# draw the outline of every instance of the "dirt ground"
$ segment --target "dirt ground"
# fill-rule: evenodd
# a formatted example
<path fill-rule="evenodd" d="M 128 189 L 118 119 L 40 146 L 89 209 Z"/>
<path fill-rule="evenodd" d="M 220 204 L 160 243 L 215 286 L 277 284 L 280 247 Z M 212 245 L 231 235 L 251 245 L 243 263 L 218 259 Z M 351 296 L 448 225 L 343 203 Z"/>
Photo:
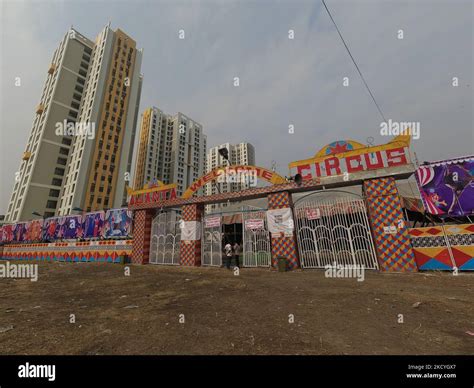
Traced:
<path fill-rule="evenodd" d="M 124 265 L 100 264 L 42 263 L 39 268 L 39 277 L 37 283 L 26 279 L 0 279 L 0 354 L 77 354 L 81 355 L 110 354 L 307 354 L 328 355 L 351 354 L 474 354 L 474 336 L 466 332 L 474 332 L 474 311 L 473 300 L 474 274 L 453 275 L 446 273 L 389 274 L 368 272 L 363 283 L 352 279 L 326 279 L 323 271 L 299 271 L 280 273 L 264 269 L 242 269 L 239 276 L 226 269 L 130 265 L 130 276 L 124 276 Z M 75 314 L 75 323 L 71 323 L 71 314 Z M 403 314 L 403 323 L 399 323 L 399 314 Z"/>

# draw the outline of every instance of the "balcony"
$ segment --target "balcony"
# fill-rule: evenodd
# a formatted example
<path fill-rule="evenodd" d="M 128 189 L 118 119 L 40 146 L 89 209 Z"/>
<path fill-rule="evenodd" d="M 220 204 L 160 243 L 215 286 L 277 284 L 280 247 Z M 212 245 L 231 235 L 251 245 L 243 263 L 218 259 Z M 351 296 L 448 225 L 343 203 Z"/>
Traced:
<path fill-rule="evenodd" d="M 43 104 L 38 104 L 40 105 L 37 105 L 36 109 L 36 113 L 38 114 L 42 114 L 44 112 L 44 108 L 45 108 Z"/>
<path fill-rule="evenodd" d="M 57 65 L 53 63 L 51 63 L 49 67 L 48 72 L 49 74 L 53 74 L 55 71 L 57 67 Z"/>

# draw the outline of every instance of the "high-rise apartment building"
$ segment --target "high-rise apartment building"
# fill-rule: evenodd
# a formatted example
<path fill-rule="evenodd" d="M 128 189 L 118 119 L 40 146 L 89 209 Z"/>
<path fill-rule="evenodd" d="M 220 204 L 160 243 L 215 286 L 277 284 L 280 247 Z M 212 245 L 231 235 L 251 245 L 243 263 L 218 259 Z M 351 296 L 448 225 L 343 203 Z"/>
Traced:
<path fill-rule="evenodd" d="M 234 145 L 227 143 L 211 148 L 208 152 L 206 160 L 206 173 L 209 172 L 218 167 L 225 167 L 229 165 L 255 165 L 255 151 L 253 145 L 247 142 L 244 142 Z M 244 179 L 236 179 L 236 182 L 228 182 L 224 180 L 224 182 L 215 181 L 210 183 L 205 186 L 205 191 L 206 195 L 211 195 L 219 193 L 241 191 L 251 187 L 251 181 Z M 207 211 L 212 211 L 220 208 L 224 208 L 228 205 L 224 203 L 222 204 L 207 205 Z M 222 148 L 227 148 L 228 151 L 229 163 L 219 154 L 218 150 Z"/>
<path fill-rule="evenodd" d="M 137 48 L 134 40 L 119 29 L 113 31 L 108 24 L 96 39 L 92 52 L 89 70 L 84 89 L 84 94 L 77 121 L 86 126 L 94 126 L 93 136 L 84 132 L 74 137 L 68 161 L 64 184 L 61 193 L 57 214 L 62 215 L 71 213 L 74 207 L 89 211 L 126 206 L 126 189 L 131 168 L 134 142 L 142 82 L 140 71 L 142 59 L 142 50 Z"/>
<path fill-rule="evenodd" d="M 139 145 L 136 157 L 134 183 L 134 188 L 139 189 L 149 182 L 155 179 L 159 180 L 166 184 L 177 183 L 177 195 L 181 196 L 191 183 L 204 173 L 206 149 L 206 137 L 203 133 L 201 125 L 180 112 L 173 116 L 163 113 L 160 109 L 153 107 L 145 110 L 142 116 Z"/>
<path fill-rule="evenodd" d="M 33 213 L 49 216 L 70 214 L 74 208 L 80 208 L 88 211 L 122 206 L 126 198 L 126 174 L 131 168 L 134 138 L 141 90 L 142 77 L 140 73 L 142 50 L 137 50 L 135 41 L 119 29 L 114 32 L 108 24 L 93 42 L 72 28 L 68 31 L 54 53 L 34 120 L 30 136 L 16 177 L 13 191 L 6 215 L 7 222 L 15 222 L 33 218 Z"/>
<path fill-rule="evenodd" d="M 67 32 L 54 53 L 49 67 L 41 98 L 37 107 L 30 134 L 18 171 L 15 175 L 13 190 L 5 218 L 7 222 L 16 222 L 34 218 L 33 212 L 48 216 L 53 216 L 57 209 L 61 190 L 63 186 L 67 163 L 73 138 L 62 131 L 63 127 L 76 123 L 84 97 L 86 81 L 91 65 L 94 43 L 73 29 Z"/>

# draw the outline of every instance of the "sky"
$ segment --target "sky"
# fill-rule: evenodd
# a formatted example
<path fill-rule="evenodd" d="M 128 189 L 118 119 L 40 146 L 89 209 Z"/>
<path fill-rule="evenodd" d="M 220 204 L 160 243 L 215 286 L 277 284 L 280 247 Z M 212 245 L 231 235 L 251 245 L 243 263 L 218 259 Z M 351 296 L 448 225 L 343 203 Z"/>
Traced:
<path fill-rule="evenodd" d="M 270 168 L 274 160 L 278 172 L 287 176 L 289 162 L 311 157 L 325 145 L 335 140 L 350 139 L 363 143 L 384 144 L 392 139 L 380 134 L 381 116 L 364 85 L 321 1 L 266 1 L 105 1 L 42 1 L 0 0 L 0 214 L 5 213 L 14 181 L 29 134 L 54 50 L 71 26 L 93 41 L 109 20 L 113 29 L 120 28 L 133 38 L 144 51 L 141 72 L 145 75 L 139 112 L 154 105 L 171 115 L 179 111 L 203 125 L 209 148 L 222 143 L 250 142 L 256 147 L 256 165 Z M 420 162 L 474 154 L 473 80 L 474 1 L 449 0 L 444 1 L 326 0 L 327 5 L 381 109 L 385 118 L 400 122 L 417 122 L 420 126 L 420 138 L 412 140 L 412 148 Z M 184 30 L 186 39 L 179 39 L 179 30 Z M 21 77 L 21 86 L 15 86 L 15 77 Z M 234 77 L 239 77 L 239 87 L 234 86 Z M 294 30 L 294 39 L 289 39 L 289 30 Z M 294 133 L 289 133 L 289 125 L 294 125 Z M 348 77 L 349 85 L 344 86 L 344 77 Z M 454 76 L 459 86 L 453 86 Z"/>

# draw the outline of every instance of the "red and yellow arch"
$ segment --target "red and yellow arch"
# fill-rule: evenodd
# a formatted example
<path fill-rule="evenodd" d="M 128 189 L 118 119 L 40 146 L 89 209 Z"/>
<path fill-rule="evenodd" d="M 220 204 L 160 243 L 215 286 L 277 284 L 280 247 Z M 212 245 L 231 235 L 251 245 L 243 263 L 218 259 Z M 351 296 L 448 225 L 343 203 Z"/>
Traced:
<path fill-rule="evenodd" d="M 255 171 L 256 176 L 272 184 L 278 184 L 285 183 L 286 179 L 280 175 L 275 172 L 262 167 L 249 165 L 235 165 L 227 167 L 219 167 L 204 175 L 194 181 L 183 194 L 182 197 L 184 199 L 190 198 L 195 193 L 202 187 L 208 183 L 216 180 L 223 174 L 229 173 L 229 171 L 233 170 L 236 172 L 251 171 Z"/>

